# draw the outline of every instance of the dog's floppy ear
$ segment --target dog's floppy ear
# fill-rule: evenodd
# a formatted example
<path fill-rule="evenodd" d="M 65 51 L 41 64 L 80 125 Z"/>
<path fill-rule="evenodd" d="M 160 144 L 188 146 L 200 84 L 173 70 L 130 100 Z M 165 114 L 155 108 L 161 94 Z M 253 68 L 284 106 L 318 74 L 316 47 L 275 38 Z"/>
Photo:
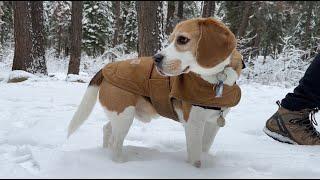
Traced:
<path fill-rule="evenodd" d="M 229 65 L 231 67 L 236 71 L 239 76 L 240 76 L 241 72 L 243 68 L 243 57 L 240 53 L 240 52 L 235 49 L 232 54 L 231 59 L 231 61 Z"/>
<path fill-rule="evenodd" d="M 198 43 L 197 52 L 197 61 L 199 65 L 205 68 L 211 68 L 224 61 L 232 52 L 235 49 L 237 41 L 233 33 L 223 24 L 212 18 L 208 18 L 204 19 L 200 19 L 198 23 L 200 31 L 200 35 Z"/>

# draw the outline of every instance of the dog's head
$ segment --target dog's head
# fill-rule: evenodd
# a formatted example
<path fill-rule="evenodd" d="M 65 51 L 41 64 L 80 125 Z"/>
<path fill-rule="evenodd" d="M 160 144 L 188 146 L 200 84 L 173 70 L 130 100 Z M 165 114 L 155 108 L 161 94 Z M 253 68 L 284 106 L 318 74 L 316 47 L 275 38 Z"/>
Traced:
<path fill-rule="evenodd" d="M 230 57 L 236 46 L 236 39 L 233 33 L 222 23 L 212 18 L 198 18 L 181 22 L 176 26 L 169 39 L 170 44 L 164 49 L 153 57 L 158 70 L 162 75 L 174 76 L 191 71 L 203 75 L 215 74 L 223 70 L 224 67 L 230 63 Z"/>

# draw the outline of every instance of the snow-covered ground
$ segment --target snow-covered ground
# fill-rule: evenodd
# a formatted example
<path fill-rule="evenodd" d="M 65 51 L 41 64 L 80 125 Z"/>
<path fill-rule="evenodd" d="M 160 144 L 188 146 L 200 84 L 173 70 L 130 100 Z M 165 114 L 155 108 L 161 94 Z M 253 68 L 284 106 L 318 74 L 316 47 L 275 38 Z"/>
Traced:
<path fill-rule="evenodd" d="M 227 125 L 219 131 L 208 156 L 204 156 L 203 167 L 198 169 L 186 163 L 186 147 L 183 127 L 178 123 L 168 119 L 162 118 L 157 119 L 148 124 L 135 121 L 125 141 L 125 152 L 127 156 L 128 162 L 120 164 L 115 163 L 111 160 L 109 151 L 102 148 L 102 128 L 108 121 L 101 107 L 98 103 L 89 119 L 70 139 L 66 139 L 67 133 L 67 127 L 87 87 L 87 83 L 66 82 L 64 76 L 56 73 L 56 77 L 33 78 L 21 83 L 8 84 L 0 81 L 0 178 L 277 178 L 320 178 L 320 147 L 294 146 L 277 142 L 266 136 L 262 130 L 267 119 L 274 113 L 277 108 L 275 101 L 282 98 L 290 89 L 254 84 L 242 84 L 243 96 L 241 102 L 237 107 L 233 108 L 227 118 Z"/>

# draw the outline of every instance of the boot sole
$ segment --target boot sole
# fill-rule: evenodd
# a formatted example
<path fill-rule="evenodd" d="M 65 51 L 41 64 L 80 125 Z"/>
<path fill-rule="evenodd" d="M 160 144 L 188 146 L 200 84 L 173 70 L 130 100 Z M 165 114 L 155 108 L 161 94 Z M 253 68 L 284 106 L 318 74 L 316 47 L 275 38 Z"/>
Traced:
<path fill-rule="evenodd" d="M 267 127 L 264 127 L 263 132 L 264 130 L 265 134 L 277 141 L 282 142 L 280 143 L 285 143 L 294 145 L 298 145 L 298 143 L 297 143 L 291 139 L 280 134 L 275 132 L 270 131 Z"/>

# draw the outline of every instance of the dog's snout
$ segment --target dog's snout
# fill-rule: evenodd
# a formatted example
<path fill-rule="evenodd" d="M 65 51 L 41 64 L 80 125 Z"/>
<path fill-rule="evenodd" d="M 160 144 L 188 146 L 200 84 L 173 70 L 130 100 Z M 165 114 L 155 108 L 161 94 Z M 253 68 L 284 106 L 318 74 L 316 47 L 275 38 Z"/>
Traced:
<path fill-rule="evenodd" d="M 153 60 L 158 64 L 161 63 L 164 58 L 165 57 L 161 54 L 159 53 L 153 56 Z"/>

